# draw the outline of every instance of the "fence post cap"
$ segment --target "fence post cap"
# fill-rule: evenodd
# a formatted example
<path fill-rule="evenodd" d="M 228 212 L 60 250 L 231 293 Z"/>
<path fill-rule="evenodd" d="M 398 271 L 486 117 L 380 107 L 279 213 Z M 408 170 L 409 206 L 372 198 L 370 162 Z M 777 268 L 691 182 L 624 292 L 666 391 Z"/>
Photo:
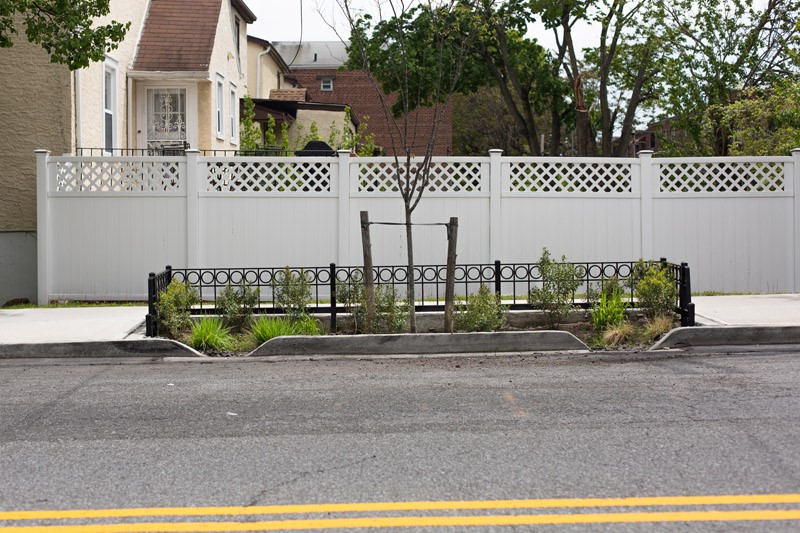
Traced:
<path fill-rule="evenodd" d="M 196 148 L 187 148 L 185 151 L 186 154 L 199 154 L 200 152 L 200 150 Z"/>
<path fill-rule="evenodd" d="M 800 156 L 800 148 L 793 148 L 795 149 L 791 149 L 790 152 L 793 156 Z"/>
<path fill-rule="evenodd" d="M 637 157 L 646 156 L 652 156 L 655 152 L 652 150 L 640 150 L 640 151 L 636 153 Z"/>
<path fill-rule="evenodd" d="M 39 154 L 49 154 L 50 152 L 49 150 L 45 149 L 36 149 L 35 148 L 34 153 Z"/>
<path fill-rule="evenodd" d="M 489 152 L 489 154 L 502 154 L 503 150 L 501 149 L 490 149 Z"/>

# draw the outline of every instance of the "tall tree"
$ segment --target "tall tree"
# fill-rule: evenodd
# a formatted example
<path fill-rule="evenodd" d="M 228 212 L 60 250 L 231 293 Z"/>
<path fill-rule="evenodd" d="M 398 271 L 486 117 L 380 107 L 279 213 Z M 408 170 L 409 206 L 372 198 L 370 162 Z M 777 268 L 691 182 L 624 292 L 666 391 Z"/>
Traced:
<path fill-rule="evenodd" d="M 0 47 L 11 47 L 13 43 L 13 36 L 18 33 L 19 24 L 25 26 L 25 35 L 30 42 L 40 45 L 50 56 L 53 63 L 66 64 L 71 71 L 86 67 L 92 62 L 103 60 L 106 52 L 115 49 L 124 38 L 126 32 L 130 26 L 130 22 L 124 23 L 113 21 L 105 25 L 94 26 L 94 18 L 109 15 L 109 0 L 1 0 L 0 5 Z"/>
<path fill-rule="evenodd" d="M 633 131 L 640 105 L 657 97 L 654 87 L 659 71 L 659 43 L 653 26 L 647 24 L 650 2 L 643 0 L 565 0 L 558 2 L 547 0 L 531 0 L 530 4 L 534 12 L 555 34 L 558 55 L 570 84 L 575 110 L 576 152 L 580 155 L 624 156 L 627 151 L 627 140 Z M 599 25 L 600 33 L 597 46 L 588 51 L 585 58 L 581 58 L 575 44 L 574 27 L 581 20 Z M 586 85 L 590 79 L 597 85 L 590 92 Z M 592 107 L 597 107 L 596 120 L 592 120 Z M 600 136 L 599 151 L 596 137 L 598 132 Z M 620 142 L 615 143 L 618 130 Z"/>
<path fill-rule="evenodd" d="M 666 116 L 671 117 L 673 126 L 686 133 L 687 142 L 682 146 L 672 146 L 675 155 L 683 153 L 725 155 L 730 151 L 731 132 L 721 119 L 716 120 L 711 117 L 713 134 L 709 143 L 705 141 L 701 117 L 706 116 L 708 109 L 728 106 L 752 89 L 768 88 L 783 79 L 797 77 L 797 71 L 793 56 L 797 49 L 798 23 L 800 0 L 767 0 L 759 10 L 751 0 L 658 0 L 659 18 L 665 30 L 663 46 L 670 46 L 669 55 L 664 68 L 666 97 L 663 102 Z"/>
<path fill-rule="evenodd" d="M 412 215 L 428 187 L 431 176 L 431 160 L 440 125 L 454 94 L 462 89 L 469 78 L 465 73 L 473 32 L 463 27 L 471 22 L 464 7 L 456 0 L 435 1 L 431 0 L 411 4 L 404 0 L 382 0 L 379 12 L 389 15 L 376 21 L 368 14 L 356 14 L 349 0 L 337 0 L 350 26 L 351 34 L 347 67 L 366 71 L 379 98 L 388 129 L 395 160 L 394 178 L 403 201 L 407 252 L 407 300 L 410 308 L 409 329 L 416 332 L 414 266 Z M 432 128 L 419 129 L 411 111 L 420 107 L 431 108 Z M 422 153 L 413 153 L 419 143 L 425 147 Z M 417 137 L 427 136 L 420 142 Z"/>

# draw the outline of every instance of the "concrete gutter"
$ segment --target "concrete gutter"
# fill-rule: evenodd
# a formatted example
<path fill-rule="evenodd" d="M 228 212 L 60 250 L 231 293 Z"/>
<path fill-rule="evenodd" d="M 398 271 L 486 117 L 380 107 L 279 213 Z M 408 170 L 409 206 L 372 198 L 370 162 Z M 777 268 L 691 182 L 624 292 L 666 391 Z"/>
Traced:
<path fill-rule="evenodd" d="M 695 346 L 756 345 L 784 344 L 800 344 L 800 326 L 703 326 L 701 327 L 683 327 L 672 330 L 654 345 L 650 350 L 672 349 Z"/>
<path fill-rule="evenodd" d="M 265 343 L 248 355 L 252 356 L 307 355 L 370 355 L 483 353 L 502 352 L 582 351 L 589 351 L 588 347 L 571 333 L 560 331 L 516 331 L 518 332 L 466 333 L 449 334 L 445 333 L 377 335 L 302 337 L 300 336 L 288 336 L 275 338 Z"/>
<path fill-rule="evenodd" d="M 163 339 L 139 339 L 135 340 L 121 340 L 99 341 L 0 344 L 0 358 L 7 359 L 32 358 L 89 358 L 124 357 L 208 357 L 203 354 L 182 343 L 173 340 Z"/>

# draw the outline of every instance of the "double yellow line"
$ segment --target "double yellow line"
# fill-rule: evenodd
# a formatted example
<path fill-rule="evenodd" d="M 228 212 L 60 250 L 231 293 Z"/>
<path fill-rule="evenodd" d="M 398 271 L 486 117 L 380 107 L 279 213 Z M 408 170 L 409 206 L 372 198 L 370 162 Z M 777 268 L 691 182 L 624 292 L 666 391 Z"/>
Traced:
<path fill-rule="evenodd" d="M 38 531 L 49 533 L 122 533 L 297 530 L 304 529 L 346 529 L 396 527 L 495 526 L 612 523 L 800 520 L 800 508 L 784 509 L 766 509 L 642 512 L 494 515 L 489 514 L 456 516 L 402 516 L 276 520 L 252 522 L 153 522 L 68 525 L 0 526 L 0 533 L 27 533 Z M 800 504 L 800 494 L 770 494 L 760 495 L 649 497 L 617 498 L 504 500 L 482 501 L 434 501 L 283 505 L 240 507 L 202 507 L 27 511 L 0 511 L 0 522 L 74 520 L 102 520 L 126 518 L 183 518 L 203 516 L 229 517 L 289 515 L 303 515 L 323 513 L 372 513 L 438 511 L 465 511 L 469 510 L 492 511 L 530 509 L 568 509 L 630 507 L 737 506 Z"/>

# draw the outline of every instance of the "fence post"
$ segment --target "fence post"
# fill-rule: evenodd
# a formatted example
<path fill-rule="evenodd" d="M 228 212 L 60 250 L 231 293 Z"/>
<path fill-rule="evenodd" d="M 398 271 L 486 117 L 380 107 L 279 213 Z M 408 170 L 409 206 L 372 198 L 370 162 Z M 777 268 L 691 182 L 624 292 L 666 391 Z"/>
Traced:
<path fill-rule="evenodd" d="M 688 263 L 682 262 L 680 265 L 680 281 L 679 304 L 681 312 L 681 326 L 694 326 L 694 307 L 691 301 L 691 288 L 690 269 Z"/>
<path fill-rule="evenodd" d="M 502 292 L 501 267 L 501 260 L 494 260 L 494 277 L 495 277 L 494 281 L 495 287 L 494 286 L 495 293 L 498 299 L 502 297 L 501 290 Z"/>
<path fill-rule="evenodd" d="M 489 184 L 490 192 L 489 245 L 489 255 L 487 259 L 491 262 L 491 258 L 501 257 L 502 219 L 501 214 L 502 192 L 502 160 L 501 158 L 503 151 L 499 149 L 489 149 L 490 164 L 489 167 L 490 171 Z"/>
<path fill-rule="evenodd" d="M 186 227 L 187 235 L 187 267 L 192 268 L 198 268 L 201 266 L 200 261 L 200 230 L 199 226 L 200 222 L 199 211 L 199 181 L 200 175 L 198 166 L 199 150 L 195 149 L 186 149 L 186 205 L 187 223 Z"/>
<path fill-rule="evenodd" d="M 349 150 L 338 150 L 338 224 L 337 233 L 338 237 L 337 258 L 336 262 L 340 264 L 350 264 L 350 196 L 351 178 L 350 173 L 351 159 Z"/>
<path fill-rule="evenodd" d="M 146 316 L 146 337 L 153 337 L 157 335 L 157 327 L 155 305 L 155 273 L 150 272 L 148 276 L 148 313 Z"/>
<path fill-rule="evenodd" d="M 330 299 L 331 303 L 330 318 L 330 333 L 337 333 L 337 306 L 336 283 L 336 263 L 330 263 Z"/>
<path fill-rule="evenodd" d="M 792 246 L 794 250 L 794 285 L 793 290 L 795 293 L 800 292 L 800 247 L 797 242 L 800 237 L 800 148 L 796 148 L 791 150 L 793 162 L 793 176 L 786 176 L 787 184 L 792 187 L 793 197 L 793 232 Z"/>
<path fill-rule="evenodd" d="M 50 220 L 48 192 L 49 186 L 48 166 L 49 150 L 35 150 L 37 179 L 37 304 L 42 305 L 49 304 L 51 278 L 50 271 L 50 248 L 49 244 L 50 234 L 49 228 Z"/>
<path fill-rule="evenodd" d="M 654 253 L 653 240 L 653 193 L 655 176 L 653 170 L 652 160 L 653 150 L 643 150 L 638 153 L 640 172 L 640 184 L 641 242 L 641 257 L 647 260 L 651 259 Z"/>

